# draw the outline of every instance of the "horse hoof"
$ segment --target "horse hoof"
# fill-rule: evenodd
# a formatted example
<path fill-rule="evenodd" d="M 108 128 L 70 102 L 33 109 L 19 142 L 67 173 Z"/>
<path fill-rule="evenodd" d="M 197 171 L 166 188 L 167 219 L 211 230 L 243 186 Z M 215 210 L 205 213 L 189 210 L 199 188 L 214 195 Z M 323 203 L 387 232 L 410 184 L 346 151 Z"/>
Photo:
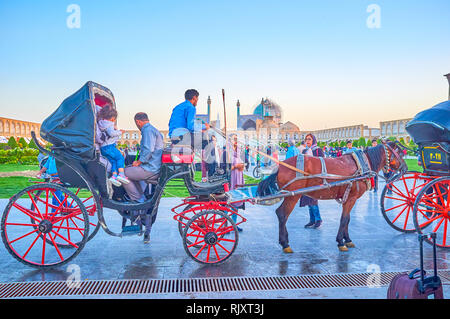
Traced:
<path fill-rule="evenodd" d="M 338 246 L 339 250 L 339 251 L 344 252 L 348 251 L 348 250 L 347 246 L 343 245 L 345 246 Z"/>
<path fill-rule="evenodd" d="M 354 243 L 352 242 L 348 242 L 344 244 L 346 245 L 345 246 L 348 248 L 355 248 L 356 247 Z"/>
<path fill-rule="evenodd" d="M 293 253 L 293 251 L 291 247 L 287 247 L 283 249 L 283 252 L 286 253 Z"/>

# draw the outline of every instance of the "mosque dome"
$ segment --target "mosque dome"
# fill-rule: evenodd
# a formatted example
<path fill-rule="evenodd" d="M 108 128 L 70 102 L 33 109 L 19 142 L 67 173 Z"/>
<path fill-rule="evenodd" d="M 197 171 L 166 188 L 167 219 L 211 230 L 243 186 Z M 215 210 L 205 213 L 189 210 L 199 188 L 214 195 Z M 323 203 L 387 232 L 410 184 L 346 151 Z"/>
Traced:
<path fill-rule="evenodd" d="M 253 113 L 254 115 L 258 115 L 264 117 L 269 116 L 273 116 L 274 119 L 278 120 L 278 122 L 280 121 L 282 116 L 282 112 L 281 108 L 278 104 L 271 100 L 267 98 L 266 99 L 262 99 L 260 103 L 256 106 L 255 107 Z"/>

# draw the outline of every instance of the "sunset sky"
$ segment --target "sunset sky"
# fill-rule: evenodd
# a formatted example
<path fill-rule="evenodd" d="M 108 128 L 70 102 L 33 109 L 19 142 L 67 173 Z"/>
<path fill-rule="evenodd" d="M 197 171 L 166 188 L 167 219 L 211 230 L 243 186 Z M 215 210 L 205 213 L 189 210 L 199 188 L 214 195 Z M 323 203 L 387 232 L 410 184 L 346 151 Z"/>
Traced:
<path fill-rule="evenodd" d="M 146 111 L 155 127 L 166 130 L 172 107 L 184 100 L 184 90 L 195 87 L 200 93 L 198 113 L 206 113 L 206 100 L 209 94 L 212 100 L 212 119 L 216 119 L 218 111 L 223 116 L 221 89 L 225 89 L 229 128 L 236 127 L 236 99 L 241 100 L 241 114 L 250 113 L 262 97 L 270 97 L 284 109 L 284 121 L 293 121 L 304 131 L 356 124 L 378 127 L 380 121 L 407 118 L 448 98 L 448 81 L 442 76 L 450 71 L 450 1 L 357 0 L 273 1 L 259 0 L 195 1 L 116 1 L 112 0 L 28 1 L 1 0 L 0 8 L 0 116 L 39 122 L 46 118 L 62 101 L 90 79 L 111 89 L 115 96 L 119 113 L 119 125 L 123 128 L 135 128 L 132 119 L 137 111 Z M 80 28 L 68 28 L 66 19 L 72 14 L 66 11 L 71 3 L 80 7 Z M 367 7 L 375 3 L 380 9 L 380 28 L 369 28 Z"/>

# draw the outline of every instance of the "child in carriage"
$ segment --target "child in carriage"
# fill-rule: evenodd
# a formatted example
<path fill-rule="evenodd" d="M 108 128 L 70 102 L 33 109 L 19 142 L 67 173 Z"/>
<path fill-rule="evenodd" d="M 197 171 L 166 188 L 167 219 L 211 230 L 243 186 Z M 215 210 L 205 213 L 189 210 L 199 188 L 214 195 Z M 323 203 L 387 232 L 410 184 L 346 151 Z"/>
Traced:
<path fill-rule="evenodd" d="M 106 105 L 98 111 L 97 118 L 97 129 L 96 138 L 97 142 L 100 146 L 100 151 L 102 155 L 110 161 L 112 167 L 111 168 L 112 175 L 110 179 L 111 183 L 116 186 L 120 186 L 123 184 L 128 184 L 129 182 L 128 178 L 124 174 L 124 158 L 123 156 L 116 146 L 117 141 L 123 133 L 123 131 L 117 129 L 115 123 L 117 116 L 117 112 L 111 105 Z"/>

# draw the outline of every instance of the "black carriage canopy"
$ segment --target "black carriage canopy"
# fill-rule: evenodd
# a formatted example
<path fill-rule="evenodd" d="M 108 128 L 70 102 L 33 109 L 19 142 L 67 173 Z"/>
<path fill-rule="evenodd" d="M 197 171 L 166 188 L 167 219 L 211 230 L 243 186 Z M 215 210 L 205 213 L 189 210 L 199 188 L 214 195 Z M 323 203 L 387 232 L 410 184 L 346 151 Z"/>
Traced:
<path fill-rule="evenodd" d="M 406 130 L 411 136 L 416 144 L 425 143 L 442 142 L 450 143 L 450 101 L 445 101 L 419 113 L 406 125 Z"/>
<path fill-rule="evenodd" d="M 95 156 L 95 141 L 96 119 L 96 105 L 102 107 L 107 104 L 111 104 L 115 108 L 115 102 L 112 92 L 107 88 L 90 81 L 76 92 L 64 100 L 58 108 L 42 123 L 40 133 L 41 137 L 55 146 L 63 149 L 63 153 L 79 160 L 92 160 Z"/>

